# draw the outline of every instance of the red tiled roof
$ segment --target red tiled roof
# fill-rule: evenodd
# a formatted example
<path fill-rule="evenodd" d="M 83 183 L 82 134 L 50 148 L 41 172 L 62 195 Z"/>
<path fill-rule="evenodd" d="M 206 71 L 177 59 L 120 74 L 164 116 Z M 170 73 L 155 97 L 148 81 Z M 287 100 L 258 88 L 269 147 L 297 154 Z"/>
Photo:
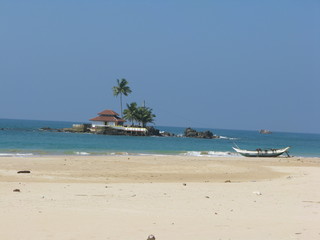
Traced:
<path fill-rule="evenodd" d="M 90 119 L 90 121 L 94 121 L 107 122 L 124 122 L 126 121 L 120 118 L 117 118 L 113 116 L 100 116 Z"/>
<path fill-rule="evenodd" d="M 109 115 L 118 116 L 119 114 L 111 110 L 105 110 L 97 114 L 100 115 Z"/>

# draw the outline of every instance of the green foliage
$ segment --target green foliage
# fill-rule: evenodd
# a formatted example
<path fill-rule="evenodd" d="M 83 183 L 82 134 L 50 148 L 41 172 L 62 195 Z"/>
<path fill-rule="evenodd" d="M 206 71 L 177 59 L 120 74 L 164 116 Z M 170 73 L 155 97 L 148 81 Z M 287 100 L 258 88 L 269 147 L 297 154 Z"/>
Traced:
<path fill-rule="evenodd" d="M 121 118 L 123 113 L 124 115 L 124 119 L 131 121 L 133 126 L 134 121 L 138 122 L 142 127 L 146 127 L 147 123 L 153 123 L 156 116 L 152 113 L 153 109 L 146 107 L 137 107 L 137 103 L 135 102 L 134 102 L 130 104 L 126 104 L 128 108 L 123 111 L 122 110 L 122 95 L 127 96 L 132 92 L 129 86 L 128 85 L 128 81 L 125 79 L 117 79 L 117 86 L 113 86 L 113 92 L 114 96 L 120 96 Z"/>
<path fill-rule="evenodd" d="M 120 101 L 121 115 L 121 117 L 123 112 L 122 109 L 122 95 L 128 96 L 132 91 L 128 85 L 128 81 L 127 80 L 123 78 L 124 79 L 120 79 L 122 80 L 117 79 L 117 86 L 114 86 L 113 88 L 113 92 L 114 96 L 116 96 L 120 95 Z"/>
<path fill-rule="evenodd" d="M 146 127 L 146 124 L 149 123 L 153 123 L 156 116 L 152 113 L 152 109 L 147 107 L 139 107 L 136 112 L 136 121 L 140 123 L 143 126 L 141 127 Z"/>
<path fill-rule="evenodd" d="M 127 120 L 132 121 L 132 126 L 134 121 L 138 122 L 142 127 L 146 127 L 147 123 L 153 123 L 156 116 L 152 113 L 152 109 L 147 107 L 137 107 L 137 103 L 134 102 L 129 105 L 128 103 L 127 105 L 127 109 L 124 110 L 124 118 Z"/>
<path fill-rule="evenodd" d="M 132 122 L 132 124 L 133 126 L 133 122 L 136 120 L 137 104 L 138 103 L 134 102 L 130 104 L 131 105 L 127 104 L 126 103 L 127 107 L 128 108 L 123 111 L 124 115 L 124 119 L 125 119 Z"/>

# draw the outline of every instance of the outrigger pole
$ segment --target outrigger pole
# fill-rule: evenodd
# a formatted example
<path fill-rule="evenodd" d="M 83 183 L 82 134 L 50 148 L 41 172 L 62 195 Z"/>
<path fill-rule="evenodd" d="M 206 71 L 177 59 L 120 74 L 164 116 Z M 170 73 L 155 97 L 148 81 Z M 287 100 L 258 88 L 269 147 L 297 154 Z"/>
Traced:
<path fill-rule="evenodd" d="M 289 151 L 285 151 L 285 152 L 289 158 L 291 157 L 288 152 Z"/>

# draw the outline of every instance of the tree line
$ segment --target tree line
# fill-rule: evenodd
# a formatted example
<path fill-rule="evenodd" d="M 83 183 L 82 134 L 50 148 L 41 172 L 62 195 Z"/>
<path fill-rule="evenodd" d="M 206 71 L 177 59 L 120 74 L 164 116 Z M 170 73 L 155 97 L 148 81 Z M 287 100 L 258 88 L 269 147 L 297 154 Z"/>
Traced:
<path fill-rule="evenodd" d="M 140 126 L 145 127 L 149 123 L 154 123 L 154 118 L 157 116 L 152 113 L 153 110 L 151 108 L 144 106 L 138 106 L 136 102 L 133 102 L 129 104 L 126 104 L 127 108 L 123 110 L 122 96 L 128 96 L 132 91 L 128 85 L 128 81 L 127 80 L 123 78 L 124 79 L 117 79 L 117 85 L 112 88 L 114 96 L 120 96 L 120 103 L 121 115 L 125 120 L 130 121 L 133 126 L 135 122 L 139 124 Z"/>

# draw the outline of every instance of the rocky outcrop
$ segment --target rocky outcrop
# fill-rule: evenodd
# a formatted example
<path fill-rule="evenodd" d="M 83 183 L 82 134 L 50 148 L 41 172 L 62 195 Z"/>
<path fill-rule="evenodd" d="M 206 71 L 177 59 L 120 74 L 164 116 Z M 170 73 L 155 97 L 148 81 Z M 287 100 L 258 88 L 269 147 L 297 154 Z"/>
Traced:
<path fill-rule="evenodd" d="M 110 135 L 126 135 L 126 133 L 124 131 L 115 129 L 110 127 L 95 127 L 95 131 L 94 132 L 95 134 Z"/>
<path fill-rule="evenodd" d="M 184 133 L 185 137 L 202 138 L 208 139 L 219 138 L 219 136 L 215 135 L 210 131 L 199 132 L 191 128 L 186 128 L 188 129 L 185 129 Z"/>
<path fill-rule="evenodd" d="M 172 133 L 164 131 L 160 131 L 160 130 L 155 128 L 151 126 L 152 127 L 146 127 L 148 131 L 147 134 L 149 136 L 158 136 L 167 137 L 171 137 L 176 136 Z"/>
<path fill-rule="evenodd" d="M 165 131 L 161 131 L 151 126 L 147 126 L 147 132 L 128 132 L 110 127 L 104 126 L 97 126 L 93 128 L 91 124 L 73 124 L 72 128 L 55 129 L 48 127 L 43 127 L 39 129 L 39 131 L 60 132 L 83 133 L 89 133 L 105 135 L 116 135 L 139 136 L 145 136 L 180 137 L 187 137 L 207 139 L 211 139 L 220 138 L 219 136 L 215 135 L 210 131 L 205 131 L 201 132 L 191 128 L 186 128 L 183 135 L 182 134 L 178 135 Z M 138 125 L 134 127 L 139 127 Z"/>
<path fill-rule="evenodd" d="M 110 127 L 104 126 L 97 126 L 93 128 L 91 124 L 73 124 L 72 128 L 55 129 L 47 127 L 40 128 L 39 131 L 63 132 L 80 133 L 89 133 L 105 135 L 117 135 L 140 136 L 151 136 L 174 137 L 184 137 L 182 136 L 189 137 L 197 138 L 210 139 L 219 138 L 219 136 L 215 135 L 210 131 L 199 132 L 191 128 L 186 128 L 183 135 L 176 135 L 170 132 L 162 131 L 151 126 L 146 127 L 148 131 L 146 132 L 135 132 L 137 133 L 128 132 Z M 138 127 L 140 126 L 135 126 Z"/>
<path fill-rule="evenodd" d="M 151 126 L 149 127 L 150 126 L 146 127 L 148 131 L 147 130 L 147 135 L 150 136 L 160 136 L 160 131 L 157 129 Z"/>
<path fill-rule="evenodd" d="M 260 132 L 260 134 L 271 134 L 272 132 L 268 130 L 264 129 L 262 129 L 258 132 Z"/>
<path fill-rule="evenodd" d="M 57 129 L 56 129 L 48 127 L 43 127 L 38 129 L 40 130 L 38 131 L 45 131 L 56 132 L 60 132 L 63 130 Z"/>
<path fill-rule="evenodd" d="M 60 131 L 66 132 L 79 133 L 86 133 L 90 132 L 91 124 L 73 124 L 72 128 L 65 128 Z"/>
<path fill-rule="evenodd" d="M 166 137 L 172 137 L 177 136 L 175 134 L 165 131 L 161 131 L 160 134 L 161 136 Z"/>

